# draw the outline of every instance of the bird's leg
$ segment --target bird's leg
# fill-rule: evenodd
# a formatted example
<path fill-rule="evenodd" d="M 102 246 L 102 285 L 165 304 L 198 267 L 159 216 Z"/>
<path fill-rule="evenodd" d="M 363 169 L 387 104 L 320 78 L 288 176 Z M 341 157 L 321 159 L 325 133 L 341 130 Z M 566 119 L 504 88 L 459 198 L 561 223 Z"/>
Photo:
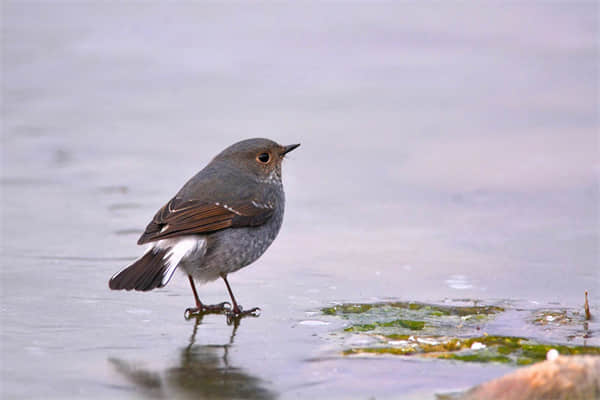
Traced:
<path fill-rule="evenodd" d="M 226 274 L 222 273 L 221 276 L 225 283 L 233 304 L 233 309 L 228 312 L 228 317 L 237 317 L 250 315 L 254 316 L 258 316 L 261 308 L 255 307 L 248 310 L 244 310 L 236 301 L 230 286 L 226 278 Z"/>
<path fill-rule="evenodd" d="M 223 302 L 218 304 L 212 305 L 206 305 L 201 302 L 198 296 L 192 276 L 188 274 L 189 281 L 194 295 L 196 306 L 195 308 L 187 308 L 184 314 L 187 320 L 194 315 L 210 313 L 220 313 L 229 311 L 231 308 L 231 304 L 228 302 Z"/>

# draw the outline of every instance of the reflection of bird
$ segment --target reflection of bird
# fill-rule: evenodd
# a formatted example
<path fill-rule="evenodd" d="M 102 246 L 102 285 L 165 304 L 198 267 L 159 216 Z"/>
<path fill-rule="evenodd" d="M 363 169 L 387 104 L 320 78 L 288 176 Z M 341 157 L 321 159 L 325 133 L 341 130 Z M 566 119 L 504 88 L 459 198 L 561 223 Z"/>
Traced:
<path fill-rule="evenodd" d="M 233 305 L 233 315 L 253 313 L 257 308 L 244 312 L 236 302 L 227 279 L 227 275 L 249 265 L 261 256 L 274 240 L 282 224 L 285 200 L 281 176 L 281 166 L 285 155 L 300 144 L 282 146 L 268 139 L 250 139 L 236 143 L 220 153 L 202 170 L 187 182 L 179 192 L 164 206 L 156 214 L 140 238 L 137 244 L 151 244 L 150 249 L 138 260 L 112 277 L 109 282 L 109 288 L 146 291 L 165 286 L 171 278 L 176 268 L 182 268 L 187 273 L 196 301 L 196 308 L 188 309 L 186 313 L 198 313 L 225 310 L 225 302 L 215 306 L 205 305 L 199 300 L 193 279 L 204 282 L 222 278 L 227 286 Z"/>
<path fill-rule="evenodd" d="M 265 382 L 259 378 L 249 374 L 242 368 L 231 366 L 228 359 L 228 350 L 233 344 L 234 338 L 240 322 L 239 318 L 235 320 L 229 342 L 222 345 L 195 345 L 195 336 L 202 317 L 197 317 L 189 345 L 181 350 L 180 365 L 166 369 L 163 374 L 139 368 L 133 363 L 113 358 L 109 359 L 116 369 L 130 381 L 143 396 L 161 399 L 181 398 L 208 399 L 275 399 L 277 394 L 265 387 Z M 219 355 L 221 348 L 223 354 Z"/>

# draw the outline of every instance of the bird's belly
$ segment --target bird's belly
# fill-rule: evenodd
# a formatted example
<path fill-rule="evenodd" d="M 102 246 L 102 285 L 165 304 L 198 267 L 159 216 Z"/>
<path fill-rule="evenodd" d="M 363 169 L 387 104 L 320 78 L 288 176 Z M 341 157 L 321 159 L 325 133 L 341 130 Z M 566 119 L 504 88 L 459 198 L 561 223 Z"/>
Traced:
<path fill-rule="evenodd" d="M 208 242 L 207 251 L 202 260 L 184 260 L 182 266 L 185 271 L 199 281 L 208 282 L 219 278 L 221 274 L 228 274 L 236 271 L 250 264 L 256 260 L 264 253 L 274 240 L 280 228 L 280 224 L 268 224 L 255 228 L 251 227 L 228 229 L 216 232 L 207 236 Z"/>

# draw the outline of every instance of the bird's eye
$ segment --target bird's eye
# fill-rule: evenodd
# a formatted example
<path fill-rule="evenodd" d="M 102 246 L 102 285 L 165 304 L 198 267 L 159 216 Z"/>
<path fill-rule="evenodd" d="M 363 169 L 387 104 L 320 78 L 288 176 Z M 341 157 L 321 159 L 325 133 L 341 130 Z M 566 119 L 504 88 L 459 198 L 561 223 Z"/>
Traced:
<path fill-rule="evenodd" d="M 269 153 L 262 153 L 257 156 L 257 160 L 261 163 L 265 164 L 269 162 L 271 157 Z"/>

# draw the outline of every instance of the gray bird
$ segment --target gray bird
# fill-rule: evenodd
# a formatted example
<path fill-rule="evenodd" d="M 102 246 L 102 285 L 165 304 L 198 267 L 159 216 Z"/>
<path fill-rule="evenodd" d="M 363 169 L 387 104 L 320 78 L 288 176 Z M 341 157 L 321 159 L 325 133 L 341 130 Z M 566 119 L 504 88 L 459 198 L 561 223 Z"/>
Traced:
<path fill-rule="evenodd" d="M 178 267 L 187 274 L 195 299 L 196 307 L 186 309 L 186 315 L 198 313 L 228 311 L 227 302 L 215 305 L 205 305 L 200 301 L 193 280 L 203 283 L 222 278 L 226 285 L 233 304 L 230 313 L 236 316 L 255 313 L 259 308 L 244 311 L 236 301 L 226 276 L 252 263 L 262 255 L 277 236 L 283 220 L 285 199 L 281 176 L 282 161 L 287 153 L 297 148 L 299 144 L 284 146 L 267 139 L 254 138 L 235 143 L 220 153 L 203 169 L 186 183 L 175 196 L 158 211 L 139 239 L 138 244 L 149 244 L 149 250 L 131 265 L 112 276 L 109 281 L 109 289 L 147 291 L 166 286 Z"/>

